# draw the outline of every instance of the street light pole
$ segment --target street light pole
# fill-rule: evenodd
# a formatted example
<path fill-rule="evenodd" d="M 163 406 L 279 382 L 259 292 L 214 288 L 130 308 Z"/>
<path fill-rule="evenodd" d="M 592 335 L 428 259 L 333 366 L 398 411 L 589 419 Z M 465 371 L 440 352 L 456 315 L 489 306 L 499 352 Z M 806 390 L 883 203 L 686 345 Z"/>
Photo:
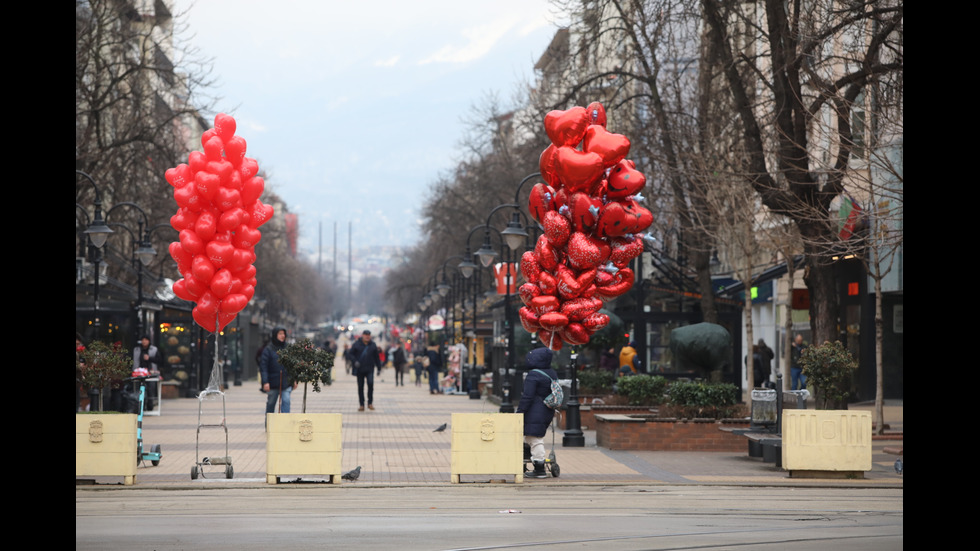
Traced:
<path fill-rule="evenodd" d="M 577 353 L 572 349 L 570 358 L 569 369 L 571 381 L 571 393 L 566 408 L 566 430 L 564 434 L 562 443 L 564 447 L 584 447 L 585 442 L 583 430 L 581 430 L 580 409 L 577 393 L 577 365 L 576 367 Z"/>
<path fill-rule="evenodd" d="M 123 228 L 130 234 L 132 243 L 133 257 L 132 262 L 137 273 L 137 302 L 135 307 L 136 319 L 134 326 L 134 342 L 138 342 L 144 329 L 142 281 L 143 275 L 143 267 L 151 262 L 156 253 L 150 241 L 149 220 L 144 210 L 134 203 L 130 202 L 122 202 L 112 207 L 106 214 L 106 221 L 109 216 L 120 207 L 130 207 L 135 209 L 141 214 L 142 218 L 138 223 L 138 229 L 135 234 L 127 225 L 120 223 L 111 224 Z"/>

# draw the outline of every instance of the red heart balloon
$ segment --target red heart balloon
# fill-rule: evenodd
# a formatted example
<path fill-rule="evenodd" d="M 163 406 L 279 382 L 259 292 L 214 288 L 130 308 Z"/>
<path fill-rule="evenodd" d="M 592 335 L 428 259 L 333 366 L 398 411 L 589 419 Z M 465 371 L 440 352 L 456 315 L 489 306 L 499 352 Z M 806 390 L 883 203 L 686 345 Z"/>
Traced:
<path fill-rule="evenodd" d="M 609 259 L 610 252 L 610 248 L 608 244 L 600 239 L 585 234 L 581 232 L 576 232 L 570 237 L 567 248 L 567 257 L 569 266 L 578 270 L 586 270 L 598 267 Z"/>
<path fill-rule="evenodd" d="M 179 207 L 186 209 L 192 212 L 199 212 L 203 207 L 203 203 L 198 194 L 196 185 L 193 182 L 174 191 L 174 197 L 175 201 Z"/>
<path fill-rule="evenodd" d="M 264 190 L 264 179 L 257 176 L 255 176 L 244 180 L 241 191 L 241 200 L 243 205 L 248 206 L 252 205 L 255 201 L 259 199 Z"/>
<path fill-rule="evenodd" d="M 542 328 L 538 332 L 538 340 L 553 351 L 559 351 L 563 346 L 563 342 L 560 335 L 554 332 Z"/>
<path fill-rule="evenodd" d="M 627 233 L 638 233 L 643 231 L 651 225 L 653 220 L 652 213 L 648 210 L 638 204 L 635 200 L 627 199 L 622 202 L 627 228 Z"/>
<path fill-rule="evenodd" d="M 253 247 L 261 240 L 261 231 L 257 229 L 251 228 L 246 225 L 241 225 L 236 231 L 232 239 L 232 242 L 236 248 L 243 249 L 248 249 Z"/>
<path fill-rule="evenodd" d="M 560 185 L 558 179 L 557 170 L 558 160 L 557 155 L 558 147 L 552 144 L 543 151 L 539 159 L 539 170 L 544 181 L 549 185 L 555 187 Z"/>
<path fill-rule="evenodd" d="M 256 160 L 248 157 L 244 157 L 240 170 L 243 182 L 244 182 L 255 176 L 258 172 L 258 164 Z"/>
<path fill-rule="evenodd" d="M 220 187 L 220 180 L 219 176 L 203 171 L 196 173 L 194 177 L 195 188 L 198 194 L 203 198 L 209 201 L 212 200 Z"/>
<path fill-rule="evenodd" d="M 217 270 L 212 262 L 205 255 L 197 255 L 192 259 L 191 266 L 191 272 L 195 279 L 204 285 L 209 285 Z"/>
<path fill-rule="evenodd" d="M 196 222 L 199 214 L 191 211 L 188 209 L 182 207 L 178 209 L 177 213 L 171 216 L 170 223 L 173 228 L 179 232 L 185 229 L 192 228 Z"/>
<path fill-rule="evenodd" d="M 563 341 L 576 346 L 587 344 L 589 341 L 591 336 L 582 324 L 573 322 L 568 323 L 570 324 L 560 329 L 559 333 Z"/>
<path fill-rule="evenodd" d="M 183 278 L 184 286 L 188 293 L 196 299 L 202 296 L 206 292 L 208 291 L 207 284 L 199 281 L 193 277 L 192 273 L 188 272 Z"/>
<path fill-rule="evenodd" d="M 238 207 L 242 206 L 241 194 L 239 190 L 226 187 L 221 187 L 218 191 L 215 197 L 215 204 L 220 212 L 225 212 Z"/>
<path fill-rule="evenodd" d="M 204 250 L 206 242 L 201 239 L 192 229 L 179 231 L 179 242 L 187 253 L 192 256 L 202 253 Z"/>
<path fill-rule="evenodd" d="M 589 123 L 589 118 L 585 108 L 577 106 L 564 111 L 554 110 L 545 115 L 544 124 L 546 132 L 553 144 L 559 146 L 577 146 L 582 140 L 586 129 Z"/>
<path fill-rule="evenodd" d="M 551 331 L 556 331 L 564 327 L 568 324 L 568 317 L 559 312 L 549 312 L 539 316 L 539 322 L 542 328 Z"/>
<path fill-rule="evenodd" d="M 195 301 L 198 295 L 194 295 L 189 292 L 187 288 L 185 279 L 181 279 L 177 281 L 172 285 L 173 292 L 176 296 L 184 300 L 192 302 Z"/>
<path fill-rule="evenodd" d="M 209 288 L 212 294 L 219 299 L 223 299 L 231 293 L 236 285 L 240 288 L 241 284 L 239 280 L 235 279 L 227 268 L 223 268 L 216 273 L 210 282 Z"/>
<path fill-rule="evenodd" d="M 214 312 L 206 312 L 201 309 L 200 306 L 195 306 L 192 310 L 192 317 L 204 330 L 211 332 L 215 332 L 216 316 Z"/>
<path fill-rule="evenodd" d="M 608 176 L 607 181 L 606 193 L 608 200 L 621 199 L 636 194 L 644 187 L 646 182 L 645 177 L 642 172 L 636 170 L 633 161 L 627 160 L 622 160 L 612 168 Z"/>
<path fill-rule="evenodd" d="M 560 310 L 561 313 L 565 314 L 570 321 L 581 321 L 593 313 L 597 312 L 603 305 L 602 299 L 592 298 L 576 298 L 563 303 Z"/>
<path fill-rule="evenodd" d="M 205 169 L 208 160 L 202 152 L 198 151 L 192 151 L 188 156 L 188 161 L 189 173 L 192 175 Z M 203 135 L 202 140 L 206 139 L 206 132 L 204 137 Z"/>
<path fill-rule="evenodd" d="M 223 137 L 225 144 L 225 150 L 226 158 L 236 167 L 240 166 L 244 160 L 246 151 L 246 141 L 240 136 Z"/>
<path fill-rule="evenodd" d="M 541 295 L 541 291 L 538 285 L 534 283 L 525 283 L 519 287 L 518 294 L 524 304 L 528 305 L 533 298 Z"/>
<path fill-rule="evenodd" d="M 626 210 L 623 204 L 617 201 L 611 201 L 605 204 L 600 214 L 600 217 L 596 227 L 595 235 L 606 237 L 619 237 L 631 232 L 632 223 L 627 220 L 627 215 Z"/>
<path fill-rule="evenodd" d="M 218 325 L 217 330 L 220 331 L 224 329 L 230 322 L 234 320 L 238 313 L 225 313 L 218 311 Z"/>
<path fill-rule="evenodd" d="M 572 194 L 569 198 L 568 203 L 569 211 L 574 231 L 586 233 L 590 231 L 596 224 L 602 205 L 602 201 L 583 192 L 578 192 Z"/>
<path fill-rule="evenodd" d="M 218 161 L 222 160 L 222 154 L 224 147 L 223 140 L 218 136 L 213 136 L 203 143 L 204 154 L 208 161 Z"/>
<path fill-rule="evenodd" d="M 242 294 L 236 294 L 238 293 L 228 295 L 222 299 L 219 308 L 219 312 L 230 314 L 237 314 L 247 305 L 248 299 Z"/>
<path fill-rule="evenodd" d="M 541 235 L 537 241 L 534 253 L 539 266 L 544 270 L 549 271 L 554 271 L 559 263 L 560 259 L 558 251 L 552 245 L 546 235 Z"/>
<path fill-rule="evenodd" d="M 235 135 L 237 125 L 235 120 L 232 116 L 222 113 L 216 114 L 214 125 L 214 129 L 218 136 L 227 141 Z"/>
<path fill-rule="evenodd" d="M 623 135 L 608 132 L 602 125 L 592 125 L 587 128 L 584 139 L 583 146 L 585 151 L 596 153 L 602 157 L 604 168 L 612 167 L 624 159 L 629 152 L 630 148 L 630 141 Z"/>
<path fill-rule="evenodd" d="M 610 320 L 608 315 L 600 312 L 596 312 L 588 316 L 582 320 L 582 325 L 588 330 L 594 332 L 607 326 Z"/>
<path fill-rule="evenodd" d="M 243 284 L 239 293 L 245 296 L 247 301 L 251 301 L 254 295 L 254 286 L 245 284 Z"/>
<path fill-rule="evenodd" d="M 235 249 L 234 245 L 229 242 L 217 240 L 212 240 L 205 247 L 207 257 L 216 268 L 220 268 L 232 261 L 234 255 Z"/>
<path fill-rule="evenodd" d="M 596 153 L 580 151 L 571 147 L 560 147 L 558 151 L 558 164 L 557 171 L 561 184 L 571 193 L 578 191 L 589 191 L 602 177 L 604 169 L 602 157 Z"/>
<path fill-rule="evenodd" d="M 539 318 L 531 309 L 525 306 L 519 309 L 519 317 L 523 328 L 530 333 L 536 332 L 540 329 Z"/>
<path fill-rule="evenodd" d="M 170 243 L 168 247 L 169 252 L 174 261 L 178 264 L 178 268 L 182 265 L 186 267 L 190 267 L 193 257 L 192 255 L 188 254 L 179 241 Z M 177 269 L 181 272 L 185 270 Z"/>
<path fill-rule="evenodd" d="M 263 204 L 260 200 L 256 200 L 252 208 L 249 213 L 250 217 L 249 226 L 253 228 L 257 228 L 271 219 L 274 213 L 274 210 L 272 206 Z"/>
<path fill-rule="evenodd" d="M 542 270 L 533 251 L 527 251 L 523 253 L 520 263 L 521 272 L 526 282 L 531 283 L 537 283 L 541 271 Z"/>
<path fill-rule="evenodd" d="M 539 279 L 537 284 L 540 290 L 542 295 L 556 295 L 558 282 L 556 277 L 547 271 L 542 271 L 540 274 Z"/>
<path fill-rule="evenodd" d="M 542 224 L 545 234 L 554 247 L 559 247 L 564 246 L 571 234 L 571 224 L 567 218 L 556 211 L 548 211 L 545 214 Z"/>
<path fill-rule="evenodd" d="M 217 227 L 220 231 L 225 232 L 232 231 L 245 224 L 249 217 L 245 210 L 240 207 L 236 207 L 223 212 L 219 218 Z"/>
<path fill-rule="evenodd" d="M 189 168 L 186 164 L 181 164 L 176 167 L 168 169 L 165 173 L 165 179 L 175 188 L 180 188 L 188 184 L 192 179 Z"/>
<path fill-rule="evenodd" d="M 548 295 L 542 295 L 532 299 L 529 308 L 539 316 L 551 312 L 559 311 L 560 306 L 560 302 L 557 297 Z"/>
<path fill-rule="evenodd" d="M 204 211 L 200 213 L 194 227 L 194 231 L 201 240 L 205 242 L 209 241 L 214 238 L 217 231 L 217 219 L 211 211 Z"/>
<path fill-rule="evenodd" d="M 607 121 L 606 113 L 602 104 L 598 102 L 593 102 L 588 105 L 587 110 L 589 122 L 590 124 L 595 125 L 605 126 Z"/>
<path fill-rule="evenodd" d="M 529 199 L 529 212 L 533 219 L 539 223 L 543 222 L 545 213 L 554 209 L 553 204 L 555 191 L 552 187 L 542 183 L 537 183 L 531 188 Z"/>
<path fill-rule="evenodd" d="M 611 250 L 610 261 L 616 266 L 622 268 L 629 264 L 631 260 L 639 256 L 643 251 L 644 246 L 642 236 L 636 235 L 633 239 L 619 238 L 613 238 L 611 245 Z"/>
<path fill-rule="evenodd" d="M 630 290 L 634 281 L 634 276 L 632 270 L 628 268 L 621 268 L 614 276 L 614 281 L 607 285 L 597 287 L 596 294 L 604 299 L 611 299 L 619 296 Z"/>
<path fill-rule="evenodd" d="M 218 137 L 217 131 L 214 127 L 210 129 L 206 130 L 202 133 L 201 140 L 201 145 L 204 146 L 207 142 L 216 137 Z M 194 153 L 199 153 L 202 155 L 204 153 L 196 152 Z"/>

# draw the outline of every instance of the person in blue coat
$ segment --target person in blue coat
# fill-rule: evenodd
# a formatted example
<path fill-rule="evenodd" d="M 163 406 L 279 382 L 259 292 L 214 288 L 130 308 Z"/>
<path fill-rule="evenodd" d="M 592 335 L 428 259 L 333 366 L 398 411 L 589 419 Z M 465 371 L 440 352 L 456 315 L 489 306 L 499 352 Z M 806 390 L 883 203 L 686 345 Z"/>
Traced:
<path fill-rule="evenodd" d="M 271 341 L 264 348 L 260 357 L 260 376 L 262 384 L 262 390 L 267 393 L 267 400 L 266 413 L 274 413 L 277 403 L 281 398 L 280 413 L 290 413 L 290 399 L 292 390 L 298 385 L 290 382 L 287 370 L 280 362 L 278 352 L 286 347 L 287 333 L 285 327 L 278 327 L 273 330 Z"/>
<path fill-rule="evenodd" d="M 528 478 L 546 478 L 544 437 L 554 417 L 554 410 L 545 405 L 544 400 L 551 392 L 551 382 L 559 377 L 551 365 L 554 353 L 548 348 L 542 347 L 530 351 L 524 359 L 529 370 L 524 382 L 522 395 L 516 412 L 524 414 L 524 429 L 525 441 L 530 448 L 534 470 L 528 474 Z M 544 374 L 533 370 L 540 369 Z"/>

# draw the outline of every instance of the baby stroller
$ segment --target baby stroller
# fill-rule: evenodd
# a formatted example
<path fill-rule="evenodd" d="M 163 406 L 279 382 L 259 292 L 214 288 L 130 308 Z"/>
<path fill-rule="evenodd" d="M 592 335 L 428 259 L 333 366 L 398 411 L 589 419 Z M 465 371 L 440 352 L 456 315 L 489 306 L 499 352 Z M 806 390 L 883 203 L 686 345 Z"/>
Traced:
<path fill-rule="evenodd" d="M 556 460 L 555 451 L 555 436 L 559 415 L 556 411 L 555 417 L 552 422 L 552 446 L 551 450 L 545 459 L 545 470 L 551 474 L 555 478 L 559 477 L 560 473 L 560 468 Z M 524 464 L 523 471 L 525 474 L 534 469 L 531 455 L 530 446 L 525 442 L 523 446 L 523 454 Z"/>

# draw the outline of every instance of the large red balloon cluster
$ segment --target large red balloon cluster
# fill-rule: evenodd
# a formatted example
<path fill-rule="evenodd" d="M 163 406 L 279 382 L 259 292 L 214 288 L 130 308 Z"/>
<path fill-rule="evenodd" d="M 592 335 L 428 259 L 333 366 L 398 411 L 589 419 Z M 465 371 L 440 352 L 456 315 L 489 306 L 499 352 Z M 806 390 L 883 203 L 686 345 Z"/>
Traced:
<path fill-rule="evenodd" d="M 575 345 L 586 344 L 594 333 L 609 324 L 609 316 L 599 311 L 606 301 L 626 293 L 633 285 L 633 273 L 628 264 L 643 252 L 643 232 L 653 223 L 652 213 L 637 203 L 636 197 L 645 184 L 645 177 L 627 157 L 631 144 L 625 136 L 607 131 L 605 110 L 600 103 L 594 102 L 586 108 L 578 106 L 564 111 L 556 110 L 547 114 L 544 121 L 546 131 L 552 143 L 541 155 L 540 166 L 543 182 L 535 184 L 530 193 L 528 211 L 544 230 L 533 251 L 524 252 L 519 266 L 525 282 L 518 291 L 524 305 L 519 311 L 522 326 L 553 350 L 560 350 L 564 343 Z"/>
<path fill-rule="evenodd" d="M 187 163 L 167 170 L 165 178 L 174 188 L 174 198 L 179 208 L 169 222 L 179 233 L 179 240 L 170 244 L 169 250 L 182 276 L 173 286 L 174 293 L 182 299 L 197 303 L 192 312 L 193 318 L 201 327 L 212 332 L 219 331 L 232 321 L 251 299 L 256 285 L 255 246 L 261 238 L 259 227 L 273 217 L 273 208 L 261 202 L 260 197 L 264 189 L 264 179 L 258 176 L 258 162 L 246 156 L 246 141 L 235 134 L 236 122 L 230 115 L 218 114 L 213 128 L 203 133 L 201 141 L 204 150 L 190 153 Z"/>

